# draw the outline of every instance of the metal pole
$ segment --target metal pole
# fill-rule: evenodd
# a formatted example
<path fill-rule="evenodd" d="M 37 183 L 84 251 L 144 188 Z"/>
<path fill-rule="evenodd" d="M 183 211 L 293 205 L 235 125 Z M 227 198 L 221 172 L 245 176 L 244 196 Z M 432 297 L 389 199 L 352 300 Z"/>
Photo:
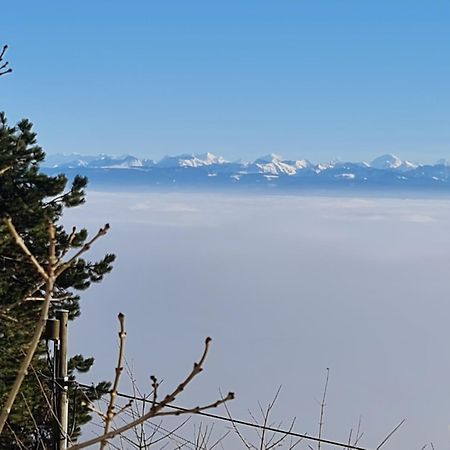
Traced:
<path fill-rule="evenodd" d="M 57 378 L 58 366 L 57 362 L 58 360 L 59 335 L 60 331 L 60 321 L 54 318 L 47 319 L 46 326 L 42 338 L 46 340 L 47 347 L 50 340 L 53 344 L 52 373 L 51 387 L 52 395 L 52 402 L 51 406 L 54 413 L 52 432 L 52 450 L 59 450 L 59 440 L 60 432 L 59 421 L 57 416 L 58 394 Z"/>
<path fill-rule="evenodd" d="M 66 450 L 68 446 L 68 388 L 67 384 L 68 378 L 67 357 L 68 351 L 68 310 L 56 310 L 56 317 L 59 321 L 60 326 L 59 335 L 59 346 L 57 364 L 57 381 L 59 385 L 59 393 L 58 397 L 57 414 L 59 422 L 59 434 L 58 438 L 59 442 L 59 450 Z"/>

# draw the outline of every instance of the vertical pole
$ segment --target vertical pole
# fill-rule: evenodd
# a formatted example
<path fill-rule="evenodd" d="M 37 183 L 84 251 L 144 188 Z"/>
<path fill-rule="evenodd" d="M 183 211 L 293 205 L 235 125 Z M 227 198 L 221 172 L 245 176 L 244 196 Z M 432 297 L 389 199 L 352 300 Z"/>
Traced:
<path fill-rule="evenodd" d="M 52 407 L 54 412 L 53 427 L 53 435 L 52 433 L 53 443 L 52 450 L 59 450 L 59 442 L 60 430 L 58 414 L 58 402 L 59 390 L 57 381 L 58 373 L 58 368 L 59 334 L 59 321 L 55 320 L 55 322 L 58 322 L 58 339 L 53 340 L 53 368 L 52 391 Z"/>
<path fill-rule="evenodd" d="M 59 450 L 59 439 L 60 433 L 59 420 L 57 417 L 57 409 L 58 401 L 57 403 L 58 393 L 57 377 L 58 367 L 58 350 L 59 344 L 60 322 L 56 318 L 47 319 L 46 326 L 42 338 L 46 340 L 47 347 L 50 340 L 53 344 L 52 372 L 53 374 L 51 382 L 52 399 L 52 403 L 51 405 L 54 416 L 53 420 L 52 435 L 52 443 L 51 450 Z"/>
<path fill-rule="evenodd" d="M 68 375 L 67 359 L 68 349 L 68 310 L 56 310 L 56 317 L 59 321 L 60 325 L 59 342 L 59 349 L 57 354 L 58 358 L 57 363 L 57 375 L 59 386 L 59 390 L 57 412 L 60 427 L 59 438 L 59 450 L 66 450 L 68 446 L 68 385 L 67 387 Z"/>

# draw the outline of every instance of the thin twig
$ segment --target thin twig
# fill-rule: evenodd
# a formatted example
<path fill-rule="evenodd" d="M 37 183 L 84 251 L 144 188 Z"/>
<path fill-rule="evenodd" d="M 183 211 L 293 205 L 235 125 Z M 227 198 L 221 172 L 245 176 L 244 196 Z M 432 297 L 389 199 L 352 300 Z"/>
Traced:
<path fill-rule="evenodd" d="M 208 409 L 214 408 L 234 398 L 234 394 L 230 393 L 224 398 L 210 404 L 182 410 L 164 411 L 164 408 L 170 403 L 174 401 L 177 397 L 186 387 L 203 369 L 203 365 L 209 350 L 211 340 L 208 336 L 205 341 L 205 347 L 202 355 L 198 362 L 194 363 L 193 368 L 186 378 L 175 388 L 173 392 L 169 394 L 160 402 L 156 405 L 153 405 L 147 413 L 125 425 L 102 435 L 71 447 L 67 450 L 78 450 L 115 437 L 144 422 L 154 417 L 165 416 L 178 416 L 182 414 L 195 414 Z"/>
<path fill-rule="evenodd" d="M 379 450 L 390 438 L 403 424 L 406 420 L 407 419 L 404 419 L 390 432 L 378 446 L 375 450 Z"/>
<path fill-rule="evenodd" d="M 225 402 L 224 407 L 228 417 L 230 420 L 233 428 L 235 432 L 241 441 L 247 449 L 247 450 L 251 450 L 252 448 L 256 450 L 258 450 L 254 445 L 248 442 L 247 441 L 242 434 L 236 425 L 235 420 L 233 419 L 229 409 L 226 403 Z"/>
<path fill-rule="evenodd" d="M 21 392 L 21 396 L 23 401 L 32 421 L 36 431 L 40 445 L 42 445 L 42 449 L 45 449 L 45 445 L 43 441 L 42 440 L 41 433 L 38 426 L 30 407 L 26 398 L 26 397 L 23 392 Z"/>
<path fill-rule="evenodd" d="M 322 449 L 321 448 L 321 441 L 322 433 L 324 422 L 323 422 L 325 406 L 326 406 L 326 398 L 329 379 L 329 368 L 327 368 L 326 382 L 325 383 L 323 394 L 320 411 L 319 429 L 318 436 L 319 439 L 318 444 L 318 450 Z"/>
<path fill-rule="evenodd" d="M 125 327 L 125 316 L 121 313 L 119 313 L 118 318 L 120 326 L 119 337 L 119 349 L 117 365 L 115 371 L 115 377 L 110 394 L 110 398 L 106 414 L 104 432 L 105 435 L 107 435 L 109 431 L 112 422 L 114 418 L 117 413 L 114 411 L 118 388 L 121 375 L 123 371 L 123 364 L 125 341 L 126 334 Z M 106 439 L 101 442 L 100 449 L 103 450 L 107 444 L 107 440 Z"/>
<path fill-rule="evenodd" d="M 20 449 L 22 449 L 27 450 L 25 446 L 19 438 L 12 427 L 10 426 L 8 422 L 6 422 L 6 425 L 10 432 L 12 433 L 15 440 Z"/>
<path fill-rule="evenodd" d="M 110 229 L 110 225 L 108 223 L 101 227 L 91 240 L 84 244 L 79 251 L 74 254 L 68 261 L 60 264 L 56 271 L 56 276 L 60 275 L 66 270 L 73 265 L 80 256 L 89 250 L 95 241 L 101 237 L 107 234 L 108 230 Z"/>
<path fill-rule="evenodd" d="M 7 60 L 5 63 L 0 66 L 0 76 L 4 75 L 13 71 L 11 70 L 13 69 L 9 68 L 6 70 L 2 70 L 5 69 L 9 64 L 9 62 Z M 8 48 L 8 45 L 4 45 L 0 53 L 0 61 L 3 61 L 3 58 Z"/>
<path fill-rule="evenodd" d="M 0 170 L 0 175 L 2 175 L 9 170 L 12 169 L 12 166 L 7 166 L 1 169 Z"/>

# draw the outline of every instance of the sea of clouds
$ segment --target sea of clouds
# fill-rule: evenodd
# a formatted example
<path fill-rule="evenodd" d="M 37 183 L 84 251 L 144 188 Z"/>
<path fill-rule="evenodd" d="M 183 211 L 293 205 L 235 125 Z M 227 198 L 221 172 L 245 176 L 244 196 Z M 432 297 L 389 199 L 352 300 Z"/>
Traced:
<path fill-rule="evenodd" d="M 185 406 L 216 399 L 219 391 L 235 390 L 237 398 L 230 407 L 236 417 L 249 419 L 248 409 L 258 411 L 258 400 L 267 405 L 279 386 L 283 385 L 273 419 L 286 425 L 296 415 L 295 431 L 317 435 L 320 403 L 327 367 L 331 371 L 323 433 L 326 438 L 347 441 L 349 430 L 355 428 L 361 415 L 364 436 L 360 443 L 373 449 L 402 418 L 408 419 L 386 448 L 419 448 L 432 440 L 439 449 L 449 445 L 450 353 L 450 199 L 397 199 L 201 194 L 116 194 L 90 192 L 86 205 L 66 213 L 64 224 L 86 226 L 93 234 L 105 221 L 111 224 L 111 232 L 94 246 L 92 258 L 111 251 L 118 255 L 114 270 L 105 281 L 82 294 L 82 316 L 71 325 L 71 352 L 96 356 L 96 367 L 82 379 L 86 382 L 113 377 L 117 351 L 117 312 L 124 312 L 127 322 L 127 359 L 143 391 L 150 392 L 149 374 L 163 378 L 162 391 L 168 390 L 181 380 L 201 352 L 204 338 L 211 335 L 214 343 L 204 372 L 177 402 Z M 130 390 L 125 376 L 122 391 Z"/>

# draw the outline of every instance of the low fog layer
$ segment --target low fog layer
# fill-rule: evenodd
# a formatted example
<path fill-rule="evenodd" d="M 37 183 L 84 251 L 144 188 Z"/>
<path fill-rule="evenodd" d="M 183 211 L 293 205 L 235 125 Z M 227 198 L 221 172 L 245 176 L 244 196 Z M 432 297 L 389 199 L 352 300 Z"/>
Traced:
<path fill-rule="evenodd" d="M 96 356 L 96 366 L 83 380 L 112 379 L 117 348 L 117 312 L 126 313 L 128 334 L 126 354 L 143 391 L 150 391 L 148 376 L 154 373 L 164 380 L 162 390 L 170 388 L 185 375 L 201 351 L 204 338 L 210 334 L 214 341 L 206 369 L 177 403 L 185 405 L 218 398 L 218 389 L 235 391 L 238 397 L 230 406 L 236 417 L 248 419 L 247 409 L 257 410 L 258 400 L 265 404 L 271 399 L 279 385 L 283 386 L 273 417 L 287 426 L 293 415 L 297 417 L 295 431 L 317 435 L 320 403 L 327 366 L 331 370 L 323 436 L 345 441 L 361 415 L 364 437 L 360 444 L 374 448 L 402 418 L 408 419 L 386 448 L 419 448 L 432 440 L 437 450 L 449 445 L 450 347 L 450 200 L 320 198 L 189 194 L 121 194 L 89 193 L 87 204 L 66 214 L 66 225 L 83 225 L 93 232 L 105 222 L 111 223 L 111 233 L 97 244 L 91 255 L 113 252 L 119 256 L 113 273 L 82 296 L 82 317 L 71 325 L 71 351 Z M 130 390 L 125 379 L 122 390 Z"/>

